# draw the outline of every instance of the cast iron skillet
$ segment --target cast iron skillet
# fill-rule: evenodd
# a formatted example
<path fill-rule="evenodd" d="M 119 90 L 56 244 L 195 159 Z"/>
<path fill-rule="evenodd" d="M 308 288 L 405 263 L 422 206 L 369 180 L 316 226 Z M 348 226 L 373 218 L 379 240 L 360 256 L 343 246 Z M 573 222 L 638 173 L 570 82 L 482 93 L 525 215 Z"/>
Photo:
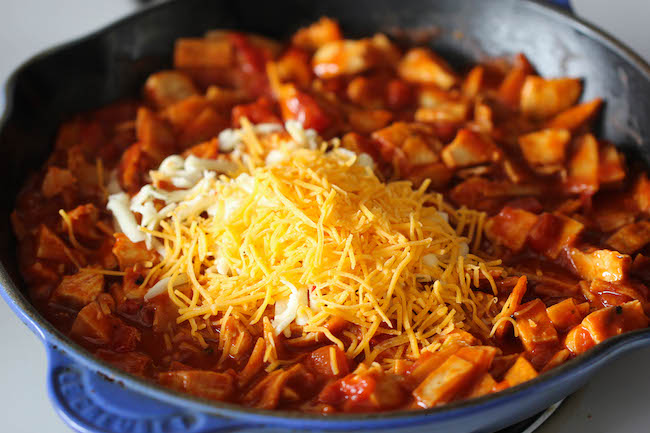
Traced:
<path fill-rule="evenodd" d="M 17 315 L 45 342 L 50 360 L 48 388 L 59 414 L 76 430 L 84 432 L 184 432 L 201 433 L 235 429 L 249 431 L 299 429 L 427 431 L 434 432 L 489 432 L 520 421 L 572 393 L 612 357 L 650 343 L 650 330 L 638 331 L 610 339 L 585 354 L 529 382 L 491 396 L 423 411 L 406 411 L 375 414 L 322 416 L 290 412 L 249 409 L 226 403 L 216 403 L 167 390 L 116 369 L 90 355 L 46 322 L 26 299 L 15 256 L 16 244 L 8 220 L 18 191 L 29 171 L 37 169 L 47 159 L 58 123 L 75 113 L 100 106 L 126 96 L 136 96 L 148 73 L 170 66 L 173 43 L 177 37 L 199 35 L 210 28 L 232 28 L 284 39 L 300 26 L 326 15 L 338 18 L 347 36 L 356 37 L 400 28 L 438 30 L 429 44 L 459 69 L 485 57 L 524 52 L 543 76 L 576 76 L 585 78 L 584 100 L 602 96 L 607 102 L 599 127 L 601 135 L 618 144 L 635 160 L 650 162 L 650 67 L 628 49 L 591 26 L 557 10 L 534 2 L 515 0 L 404 0 L 252 1 L 184 0 L 161 4 L 141 12 L 89 36 L 41 54 L 16 70 L 6 87 L 6 108 L 0 126 L 0 190 L 5 195 L 0 203 L 0 292 Z"/>

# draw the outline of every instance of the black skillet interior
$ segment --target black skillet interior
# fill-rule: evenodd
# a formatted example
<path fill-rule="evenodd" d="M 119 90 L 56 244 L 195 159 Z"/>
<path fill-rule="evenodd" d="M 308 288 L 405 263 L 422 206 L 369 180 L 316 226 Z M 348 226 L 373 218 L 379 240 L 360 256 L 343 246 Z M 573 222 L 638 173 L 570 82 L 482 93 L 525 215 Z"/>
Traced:
<path fill-rule="evenodd" d="M 37 56 L 14 75 L 7 87 L 7 108 L 0 136 L 0 189 L 4 194 L 0 207 L 0 259 L 14 281 L 19 282 L 15 257 L 15 241 L 9 225 L 9 217 L 17 193 L 29 172 L 38 168 L 47 157 L 58 124 L 75 113 L 100 106 L 126 96 L 137 96 L 148 73 L 170 66 L 173 43 L 177 37 L 199 35 L 212 28 L 228 28 L 254 32 L 283 39 L 299 27 L 325 15 L 338 18 L 347 36 L 354 37 L 370 35 L 377 31 L 399 34 L 399 29 L 417 30 L 407 34 L 434 36 L 427 42 L 459 69 L 465 68 L 473 62 L 488 57 L 524 52 L 543 76 L 575 76 L 584 78 L 585 88 L 583 99 L 602 96 L 607 102 L 600 126 L 601 135 L 621 146 L 636 159 L 650 163 L 650 70 L 632 54 L 586 26 L 536 3 L 519 0 L 399 0 L 335 0 L 321 1 L 295 0 L 273 1 L 182 0 L 159 5 L 88 37 Z"/>

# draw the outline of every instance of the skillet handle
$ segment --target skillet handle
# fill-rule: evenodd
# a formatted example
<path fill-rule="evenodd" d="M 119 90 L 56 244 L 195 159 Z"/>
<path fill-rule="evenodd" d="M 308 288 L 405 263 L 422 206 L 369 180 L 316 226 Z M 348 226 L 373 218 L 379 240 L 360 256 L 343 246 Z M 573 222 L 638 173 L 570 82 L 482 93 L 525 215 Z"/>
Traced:
<path fill-rule="evenodd" d="M 59 416 L 75 431 L 81 433 L 126 433 L 145 432 L 168 433 L 211 433 L 238 430 L 244 427 L 241 421 L 193 412 L 142 396 L 126 389 L 121 385 L 83 367 L 76 363 L 57 348 L 47 344 L 49 368 L 47 381 L 49 396 Z"/>

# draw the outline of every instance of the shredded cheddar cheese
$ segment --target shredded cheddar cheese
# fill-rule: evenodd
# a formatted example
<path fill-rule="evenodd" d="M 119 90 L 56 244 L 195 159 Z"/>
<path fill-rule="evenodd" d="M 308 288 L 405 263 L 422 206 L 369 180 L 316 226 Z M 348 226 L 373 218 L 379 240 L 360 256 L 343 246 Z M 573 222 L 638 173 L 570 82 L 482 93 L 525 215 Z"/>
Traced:
<path fill-rule="evenodd" d="M 437 194 L 427 193 L 428 181 L 416 190 L 409 181 L 381 182 L 366 160 L 332 142 L 314 146 L 314 138 L 289 124 L 290 134 L 277 133 L 269 152 L 269 137 L 259 137 L 251 124 L 243 121 L 244 131 L 238 136 L 253 156 L 228 176 L 208 169 L 178 190 L 167 192 L 147 184 L 131 202 L 148 215 L 137 239 L 144 239 L 163 256 L 161 262 L 152 268 L 147 280 L 155 283 L 155 294 L 166 292 L 179 311 L 178 323 L 188 322 L 196 339 L 203 339 L 197 323 L 222 316 L 221 327 L 234 314 L 249 326 L 265 320 L 266 361 L 278 361 L 274 338 L 266 330 L 292 337 L 291 323 L 301 327 L 303 336 L 314 332 L 325 336 L 352 358 L 362 355 L 369 364 L 389 350 L 412 357 L 440 346 L 435 338 L 460 328 L 488 336 L 494 317 L 494 296 L 475 290 L 482 279 L 494 288 L 493 274 L 501 273 L 500 261 L 487 261 L 470 251 L 470 245 L 479 246 L 484 214 L 466 209 L 454 210 Z M 353 338 L 335 335 L 325 326 L 333 317 L 345 319 L 358 329 Z M 175 156 L 174 165 L 187 168 L 187 163 Z M 269 161 L 270 152 L 284 153 Z M 148 198 L 165 202 L 155 207 Z M 121 214 L 120 225 L 132 218 Z M 161 176 L 160 171 L 151 173 L 153 180 Z M 172 284 L 178 277 L 187 284 Z M 220 347 L 230 346 L 220 339 Z"/>

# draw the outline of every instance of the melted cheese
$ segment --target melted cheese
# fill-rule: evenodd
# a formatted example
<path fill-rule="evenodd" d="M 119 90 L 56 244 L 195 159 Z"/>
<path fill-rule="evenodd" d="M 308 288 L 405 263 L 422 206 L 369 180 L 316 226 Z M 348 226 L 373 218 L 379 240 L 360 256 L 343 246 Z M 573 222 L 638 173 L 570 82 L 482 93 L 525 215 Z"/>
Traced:
<path fill-rule="evenodd" d="M 243 121 L 243 131 L 221 133 L 236 143 L 225 146 L 244 153 L 230 156 L 241 165 L 237 168 L 221 162 L 169 156 L 151 176 L 153 180 L 170 179 L 177 189 L 170 191 L 149 184 L 131 199 L 126 216 L 123 195 L 110 196 L 109 203 L 121 228 L 130 239 L 143 239 L 162 254 L 162 262 L 151 270 L 148 280 L 156 281 L 147 298 L 165 291 L 179 309 L 178 323 L 189 322 L 194 336 L 201 338 L 198 322 L 233 314 L 249 325 L 268 319 L 276 334 L 291 336 L 290 324 L 301 326 L 303 334 L 322 333 L 353 358 L 363 353 L 369 363 L 384 351 L 392 349 L 416 358 L 422 350 L 436 350 L 440 345 L 435 338 L 460 328 L 488 335 L 494 315 L 493 296 L 473 290 L 482 277 L 494 284 L 490 273 L 501 273 L 500 261 L 487 262 L 469 251 L 484 217 L 481 213 L 465 209 L 455 210 L 443 201 L 439 194 L 427 194 L 428 181 L 417 190 L 407 181 L 383 183 L 376 176 L 368 159 L 338 147 L 338 142 L 323 143 L 315 134 L 288 123 L 286 131 L 260 137 L 258 129 Z M 360 330 L 358 338 L 343 341 L 328 330 L 326 324 L 333 317 L 342 317 Z M 264 334 L 268 344 L 265 358 L 276 360 L 273 338 Z M 134 232 L 134 212 L 141 215 L 140 229 Z M 170 283 L 180 277 L 188 283 L 181 287 Z M 378 334 L 383 334 L 380 344 L 370 344 Z"/>

